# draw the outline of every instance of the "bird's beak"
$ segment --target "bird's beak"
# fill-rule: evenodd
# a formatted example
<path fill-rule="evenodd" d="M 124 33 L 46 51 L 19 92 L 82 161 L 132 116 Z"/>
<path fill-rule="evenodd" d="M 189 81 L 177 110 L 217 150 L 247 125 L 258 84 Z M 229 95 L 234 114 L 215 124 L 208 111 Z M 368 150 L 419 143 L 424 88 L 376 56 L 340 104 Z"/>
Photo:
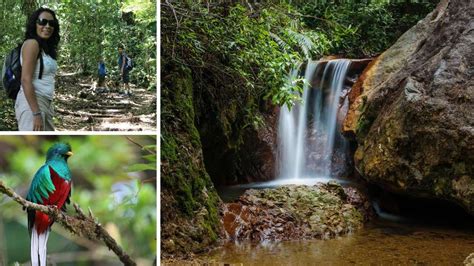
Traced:
<path fill-rule="evenodd" d="M 65 154 L 70 157 L 71 156 L 74 154 L 70 151 Z"/>

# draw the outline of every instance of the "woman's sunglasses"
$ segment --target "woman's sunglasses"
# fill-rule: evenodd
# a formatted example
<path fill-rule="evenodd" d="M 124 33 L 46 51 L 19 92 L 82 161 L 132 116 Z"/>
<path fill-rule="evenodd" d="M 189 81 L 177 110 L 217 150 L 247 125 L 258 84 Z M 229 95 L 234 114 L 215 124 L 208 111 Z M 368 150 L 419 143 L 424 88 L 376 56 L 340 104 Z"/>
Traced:
<path fill-rule="evenodd" d="M 39 19 L 35 22 L 39 25 L 42 26 L 46 26 L 48 23 L 50 27 L 57 27 L 58 25 L 58 21 L 56 20 L 50 20 L 46 19 L 42 18 L 44 19 Z"/>

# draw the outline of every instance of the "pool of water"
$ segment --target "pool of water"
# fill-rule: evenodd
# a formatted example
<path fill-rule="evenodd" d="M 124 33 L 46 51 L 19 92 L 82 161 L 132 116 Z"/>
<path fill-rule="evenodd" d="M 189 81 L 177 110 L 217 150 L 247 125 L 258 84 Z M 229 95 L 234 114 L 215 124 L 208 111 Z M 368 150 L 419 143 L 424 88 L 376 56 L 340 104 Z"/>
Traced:
<path fill-rule="evenodd" d="M 352 234 L 329 240 L 307 240 L 258 243 L 260 244 L 246 242 L 236 243 L 226 243 L 221 247 L 198 258 L 210 263 L 248 265 L 345 265 L 349 264 L 366 265 L 461 265 L 468 255 L 474 252 L 474 219 L 464 212 L 452 211 L 450 207 L 435 206 L 418 207 L 404 215 L 395 215 L 377 210 L 379 217 L 369 223 L 362 229 Z M 270 182 L 246 184 L 222 188 L 218 188 L 219 195 L 226 203 L 235 200 L 246 190 L 250 188 L 269 188 L 291 183 L 291 180 L 277 181 Z M 326 182 L 334 179 L 316 178 L 298 180 L 298 184 L 312 185 L 318 182 Z M 336 180 L 343 185 L 348 185 L 347 181 Z M 351 181 L 350 186 L 355 186 Z"/>
<path fill-rule="evenodd" d="M 349 264 L 378 265 L 462 265 L 462 263 L 469 254 L 474 252 L 474 231 L 465 227 L 457 229 L 440 226 L 414 225 L 396 223 L 380 219 L 371 223 L 361 230 L 353 234 L 329 240 L 283 241 L 285 242 L 256 244 L 248 243 L 228 243 L 201 258 L 207 261 L 212 262 L 251 265 L 345 265 Z"/>

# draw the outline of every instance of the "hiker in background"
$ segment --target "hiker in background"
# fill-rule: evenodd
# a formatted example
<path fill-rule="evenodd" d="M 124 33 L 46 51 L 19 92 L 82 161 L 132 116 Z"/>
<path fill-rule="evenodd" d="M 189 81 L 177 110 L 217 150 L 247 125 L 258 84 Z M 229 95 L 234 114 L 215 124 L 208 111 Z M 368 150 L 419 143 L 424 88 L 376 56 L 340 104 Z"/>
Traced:
<path fill-rule="evenodd" d="M 122 92 L 129 96 L 131 96 L 131 91 L 129 85 L 129 69 L 127 66 L 127 61 L 128 57 L 125 52 L 124 46 L 120 44 L 118 47 L 119 56 L 118 63 L 122 81 L 123 83 L 123 88 Z"/>
<path fill-rule="evenodd" d="M 19 131 L 54 131 L 53 118 L 54 114 L 52 105 L 55 87 L 55 77 L 57 69 L 57 49 L 60 38 L 59 34 L 60 30 L 58 21 L 55 12 L 47 8 L 40 8 L 31 14 L 27 21 L 25 33 L 25 38 L 21 50 L 20 61 L 22 66 L 21 79 L 21 87 L 15 103 L 15 110 Z M 43 66 L 40 74 L 40 63 Z"/>
<path fill-rule="evenodd" d="M 106 74 L 107 73 L 105 64 L 102 57 L 101 57 L 99 61 L 98 68 L 98 78 L 99 76 L 98 86 L 99 88 L 103 88 L 104 86 Z"/>

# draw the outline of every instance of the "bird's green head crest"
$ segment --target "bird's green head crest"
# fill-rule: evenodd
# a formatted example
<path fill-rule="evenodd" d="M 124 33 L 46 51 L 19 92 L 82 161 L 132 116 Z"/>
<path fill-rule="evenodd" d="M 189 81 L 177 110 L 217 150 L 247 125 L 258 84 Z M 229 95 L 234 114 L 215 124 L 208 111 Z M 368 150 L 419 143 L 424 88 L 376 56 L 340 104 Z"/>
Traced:
<path fill-rule="evenodd" d="M 48 149 L 47 154 L 46 160 L 56 159 L 61 158 L 67 161 L 68 158 L 73 155 L 72 151 L 71 150 L 71 146 L 67 143 L 57 143 Z"/>

